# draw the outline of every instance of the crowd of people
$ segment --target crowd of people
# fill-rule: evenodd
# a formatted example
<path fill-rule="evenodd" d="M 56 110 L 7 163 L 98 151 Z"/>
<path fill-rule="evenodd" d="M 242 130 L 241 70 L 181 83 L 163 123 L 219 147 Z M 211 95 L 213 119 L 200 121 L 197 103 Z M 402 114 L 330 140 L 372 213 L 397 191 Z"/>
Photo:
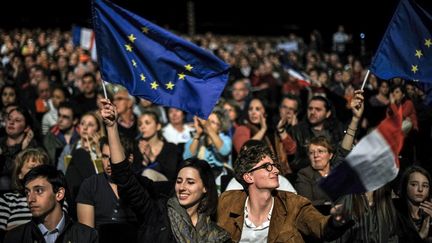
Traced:
<path fill-rule="evenodd" d="M 71 32 L 58 30 L 18 29 L 0 32 L 0 240 L 7 242 L 306 242 L 432 242 L 432 203 L 430 190 L 432 163 L 432 104 L 427 103 L 428 91 L 415 82 L 398 78 L 383 81 L 371 74 L 364 88 L 360 89 L 367 70 L 361 58 L 350 52 L 350 37 L 341 25 L 333 37 L 331 49 L 325 50 L 320 32 L 314 31 L 306 39 L 291 33 L 288 37 L 275 38 L 204 35 L 189 36 L 188 39 L 219 57 L 231 66 L 228 83 L 219 101 L 207 120 L 193 116 L 173 107 L 162 107 L 140 97 L 134 97 L 123 87 L 106 83 L 107 94 L 105 98 L 97 63 L 86 49 L 73 45 Z M 402 108 L 404 144 L 399 156 L 400 170 L 397 179 L 372 192 L 346 195 L 334 201 L 318 186 L 319 182 L 341 163 L 360 139 L 373 129 L 386 117 L 390 105 Z M 292 72 L 303 72 L 302 78 Z"/>

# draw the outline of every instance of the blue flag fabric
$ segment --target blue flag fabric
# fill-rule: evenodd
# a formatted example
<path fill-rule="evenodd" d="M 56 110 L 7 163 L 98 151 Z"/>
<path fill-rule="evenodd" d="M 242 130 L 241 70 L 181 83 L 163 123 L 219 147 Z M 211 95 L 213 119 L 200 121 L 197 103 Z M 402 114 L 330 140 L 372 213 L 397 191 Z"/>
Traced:
<path fill-rule="evenodd" d="M 96 34 L 96 44 L 102 79 L 109 82 L 119 84 L 127 88 L 130 94 L 147 99 L 157 104 L 170 107 L 175 107 L 203 118 L 207 118 L 218 100 L 227 82 L 229 66 L 211 53 L 191 43 L 131 12 L 105 0 L 93 0 L 93 23 Z"/>
<path fill-rule="evenodd" d="M 395 77 L 399 77 L 408 80 L 432 83 L 432 11 L 428 3 L 423 7 L 413 0 L 401 0 L 391 20 L 384 36 L 379 46 L 371 65 L 370 69 L 377 77 L 388 80 Z"/>

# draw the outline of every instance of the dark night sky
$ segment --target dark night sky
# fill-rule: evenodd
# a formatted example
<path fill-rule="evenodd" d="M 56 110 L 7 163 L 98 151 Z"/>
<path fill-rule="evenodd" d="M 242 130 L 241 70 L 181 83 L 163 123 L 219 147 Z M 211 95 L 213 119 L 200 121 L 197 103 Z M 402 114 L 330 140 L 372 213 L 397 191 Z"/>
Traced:
<path fill-rule="evenodd" d="M 291 32 L 295 32 L 304 36 L 315 28 L 321 31 L 325 39 L 329 43 L 332 34 L 336 29 L 338 24 L 344 24 L 348 32 L 353 33 L 354 40 L 359 40 L 359 34 L 363 31 L 366 35 L 366 44 L 369 49 L 375 49 L 379 42 L 396 7 L 398 0 L 385 0 L 379 1 L 380 8 L 373 6 L 379 3 L 375 0 L 351 1 L 334 0 L 330 1 L 313 1 L 309 0 L 297 1 L 275 1 L 271 0 L 263 1 L 242 1 L 234 0 L 204 1 L 195 0 L 195 6 L 197 29 L 198 34 L 208 31 L 221 34 L 262 35 L 281 36 Z M 8 4 L 9 8 L 0 15 L 0 27 L 6 28 L 21 27 L 61 27 L 66 30 L 73 24 L 85 25 L 90 26 L 90 0 L 62 1 L 47 0 L 43 1 L 24 1 L 16 0 Z M 154 1 L 134 0 L 114 0 L 115 3 L 138 13 L 145 18 L 162 26 L 167 26 L 171 29 L 185 33 L 187 29 L 186 18 L 186 0 L 167 1 L 163 0 Z"/>

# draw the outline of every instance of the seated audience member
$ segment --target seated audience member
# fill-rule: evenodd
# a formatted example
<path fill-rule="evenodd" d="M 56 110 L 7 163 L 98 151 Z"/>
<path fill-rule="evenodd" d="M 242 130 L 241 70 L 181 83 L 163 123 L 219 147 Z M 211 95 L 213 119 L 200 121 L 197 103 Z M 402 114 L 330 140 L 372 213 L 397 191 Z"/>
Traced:
<path fill-rule="evenodd" d="M 331 169 L 339 164 L 352 148 L 356 130 L 357 130 L 364 109 L 362 91 L 355 91 L 355 96 L 351 101 L 350 106 L 353 112 L 353 116 L 345 134 L 340 147 L 336 150 L 329 140 L 325 136 L 320 136 L 310 139 L 308 146 L 308 151 L 310 163 L 308 167 L 301 169 L 298 173 L 295 186 L 299 194 L 311 200 L 314 206 L 327 205 L 331 205 L 331 200 L 321 189 L 318 184 L 319 180 L 329 174 Z"/>
<path fill-rule="evenodd" d="M 136 174 L 142 174 L 155 181 L 166 180 L 175 181 L 176 173 L 181 161 L 181 156 L 178 152 L 176 145 L 165 141 L 161 134 L 161 129 L 162 125 L 159 121 L 158 117 L 155 112 L 146 111 L 138 118 L 138 128 L 141 134 L 137 142 L 139 147 L 135 149 L 134 158 L 133 169 Z"/>
<path fill-rule="evenodd" d="M 332 209 L 332 216 L 323 216 L 313 207 L 310 201 L 305 198 L 289 192 L 275 190 L 279 185 L 278 179 L 279 171 L 279 166 L 273 153 L 265 144 L 257 144 L 241 150 L 235 164 L 236 179 L 242 183 L 245 191 L 227 191 L 222 194 L 219 201 L 218 214 L 218 225 L 228 231 L 235 242 L 305 242 L 302 235 L 322 239 L 332 239 L 343 233 L 352 224 L 351 220 L 343 224 L 346 220 L 342 215 L 342 205 L 338 205 Z"/>
<path fill-rule="evenodd" d="M 0 172 L 0 190 L 11 190 L 11 178 L 13 170 L 14 160 L 17 154 L 23 150 L 27 148 L 34 148 L 39 146 L 35 138 L 35 134 L 37 136 L 32 129 L 32 119 L 30 115 L 26 109 L 21 107 L 18 107 L 11 109 L 7 115 L 6 124 L 6 136 L 0 138 L 0 161 L 2 164 L 2 168 Z"/>
<path fill-rule="evenodd" d="M 48 165 L 40 165 L 29 171 L 24 177 L 23 182 L 28 205 L 32 214 L 32 221 L 14 228 L 6 234 L 4 243 L 29 242 L 87 242 L 91 243 L 98 242 L 98 238 L 96 230 L 77 222 L 74 222 L 67 214 L 63 212 L 62 208 L 66 193 L 66 181 L 62 172 L 55 169 L 55 167 Z"/>
<path fill-rule="evenodd" d="M 14 167 L 12 177 L 12 187 L 14 191 L 3 194 L 0 198 L 0 230 L 7 231 L 19 225 L 29 222 L 31 219 L 31 213 L 28 207 L 25 195 L 23 193 L 23 189 L 22 180 L 29 170 L 39 165 L 48 163 L 48 155 L 40 149 L 32 148 L 27 148 L 19 153 L 16 157 L 14 163 Z"/>
<path fill-rule="evenodd" d="M 432 242 L 432 231 L 431 227 L 432 213 L 432 204 L 430 188 L 431 182 L 431 176 L 429 172 L 421 167 L 417 166 L 411 166 L 406 169 L 401 178 L 400 191 L 400 199 L 394 199 L 396 209 L 397 209 L 400 215 L 402 232 L 404 237 L 400 239 L 400 242 Z"/>
<path fill-rule="evenodd" d="M 107 138 L 102 138 L 100 142 L 101 146 L 102 158 L 104 172 L 91 176 L 83 181 L 77 197 L 77 211 L 78 221 L 91 227 L 98 229 L 100 239 L 110 239 L 111 242 L 115 242 L 112 237 L 117 237 L 117 239 L 127 242 L 135 241 L 136 237 L 136 231 L 134 232 L 135 225 L 137 220 L 131 209 L 125 205 L 123 201 L 119 197 L 117 185 L 112 182 L 111 177 L 111 164 L 110 166 L 111 154 Z M 117 225 L 130 230 L 127 232 L 122 232 L 116 231 L 112 232 L 102 231 L 103 228 L 110 224 L 114 225 L 110 228 L 114 228 Z M 132 162 L 132 144 L 126 152 L 129 162 Z M 122 140 L 122 144 L 127 148 L 125 140 Z M 117 235 L 123 235 L 119 239 Z"/>

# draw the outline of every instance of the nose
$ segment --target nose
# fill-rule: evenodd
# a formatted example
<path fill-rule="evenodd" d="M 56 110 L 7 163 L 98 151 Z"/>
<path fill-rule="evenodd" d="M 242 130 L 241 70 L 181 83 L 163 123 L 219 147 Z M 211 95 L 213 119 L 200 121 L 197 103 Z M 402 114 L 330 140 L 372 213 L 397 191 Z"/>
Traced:
<path fill-rule="evenodd" d="M 35 201 L 35 197 L 33 193 L 29 192 L 28 191 L 27 198 L 28 203 L 33 202 Z"/>
<path fill-rule="evenodd" d="M 417 191 L 419 192 L 423 192 L 423 187 L 422 186 L 418 186 Z"/>

